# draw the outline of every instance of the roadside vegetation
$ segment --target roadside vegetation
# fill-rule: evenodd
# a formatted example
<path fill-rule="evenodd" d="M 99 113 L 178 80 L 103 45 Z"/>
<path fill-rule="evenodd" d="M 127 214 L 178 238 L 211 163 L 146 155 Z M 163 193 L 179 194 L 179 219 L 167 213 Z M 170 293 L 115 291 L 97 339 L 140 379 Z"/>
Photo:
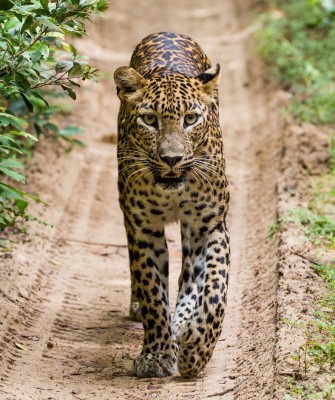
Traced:
<path fill-rule="evenodd" d="M 307 208 L 292 209 L 271 228 L 270 235 L 276 232 L 286 221 L 300 226 L 302 232 L 313 245 L 314 255 L 305 257 L 315 271 L 322 276 L 327 283 L 328 289 L 314 311 L 314 317 L 303 327 L 307 340 L 292 356 L 299 363 L 299 373 L 287 380 L 287 392 L 285 400 L 300 399 L 335 399 L 335 379 L 330 379 L 322 388 L 308 379 L 308 372 L 326 372 L 331 377 L 335 376 L 335 167 L 335 6 L 335 0 L 296 0 L 294 1 L 268 1 L 268 11 L 261 17 L 256 37 L 256 45 L 259 53 L 267 63 L 272 74 L 291 95 L 289 107 L 285 112 L 297 120 L 325 128 L 329 131 L 329 159 L 327 165 L 327 172 L 321 175 L 310 177 L 310 188 L 306 196 L 309 200 Z"/>
<path fill-rule="evenodd" d="M 108 0 L 1 0 L 0 5 L 0 232 L 9 227 L 16 227 L 22 229 L 22 222 L 31 218 L 26 209 L 30 200 L 41 201 L 37 194 L 27 193 L 24 189 L 25 178 L 24 164 L 39 139 L 43 135 L 68 144 L 67 148 L 75 144 L 83 145 L 76 137 L 82 130 L 76 126 L 67 126 L 60 128 L 55 117 L 62 109 L 53 102 L 58 97 L 66 95 L 75 100 L 80 80 L 95 80 L 97 71 L 88 64 L 88 60 L 79 54 L 71 41 L 71 37 L 82 37 L 85 33 L 85 22 L 96 14 L 100 15 L 108 6 Z"/>

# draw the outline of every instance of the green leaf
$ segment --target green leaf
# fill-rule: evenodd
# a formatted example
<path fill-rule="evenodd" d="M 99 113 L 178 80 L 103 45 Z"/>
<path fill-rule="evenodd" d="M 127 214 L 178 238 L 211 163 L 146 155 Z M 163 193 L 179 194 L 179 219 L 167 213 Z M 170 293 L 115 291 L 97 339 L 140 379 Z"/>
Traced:
<path fill-rule="evenodd" d="M 16 35 L 16 32 L 12 30 L 17 27 L 20 23 L 19 19 L 15 17 L 10 17 L 12 18 L 7 19 L 4 25 L 4 30 L 12 36 Z"/>
<path fill-rule="evenodd" d="M 32 53 L 37 52 L 41 53 L 42 57 L 46 60 L 48 59 L 50 52 L 49 47 L 46 43 L 42 42 L 38 42 L 34 44 L 31 49 L 32 51 Z"/>
<path fill-rule="evenodd" d="M 0 195 L 5 198 L 9 199 L 20 200 L 24 200 L 24 198 L 19 191 L 12 187 L 12 186 L 4 184 L 5 183 L 0 183 Z"/>
<path fill-rule="evenodd" d="M 43 101 L 46 106 L 49 107 L 50 107 L 48 102 L 47 101 L 43 96 L 38 93 L 34 91 L 31 96 L 32 98 L 36 98 Z"/>
<path fill-rule="evenodd" d="M 91 5 L 97 2 L 95 1 L 97 0 L 80 0 L 79 4 L 85 7 L 86 6 Z"/>
<path fill-rule="evenodd" d="M 0 125 L 5 126 L 3 127 L 7 127 L 10 123 L 10 121 L 6 114 L 1 113 L 0 116 Z"/>
<path fill-rule="evenodd" d="M 11 1 L 7 0 L 1 0 L 0 3 L 0 10 L 6 11 L 12 8 L 14 5 Z"/>
<path fill-rule="evenodd" d="M 40 44 L 39 50 L 41 53 L 45 61 L 46 60 L 47 60 L 49 56 L 50 52 L 49 47 L 48 45 L 42 42 Z"/>
<path fill-rule="evenodd" d="M 16 73 L 16 79 L 19 84 L 21 87 L 21 89 L 28 90 L 32 87 L 31 86 L 26 76 L 25 65 L 27 62 L 27 60 L 23 59 L 24 61 L 19 66 L 22 71 L 22 73 L 18 71 Z"/>
<path fill-rule="evenodd" d="M 97 9 L 100 11 L 104 11 L 108 9 L 109 5 L 109 1 L 107 0 L 99 0 L 97 3 Z"/>
<path fill-rule="evenodd" d="M 70 88 L 64 85 L 62 85 L 60 86 L 64 89 L 63 90 L 67 92 L 70 97 L 74 100 L 76 100 L 76 93 Z"/>
<path fill-rule="evenodd" d="M 16 148 L 11 146 L 1 144 L 3 145 L 0 146 L 0 150 L 2 153 L 7 155 L 11 153 L 10 152 L 14 153 L 23 154 L 23 152 Z"/>
<path fill-rule="evenodd" d="M 44 37 L 48 37 L 57 38 L 64 39 L 64 34 L 60 32 L 54 31 L 49 31 L 51 32 L 47 32 Z"/>
<path fill-rule="evenodd" d="M 59 131 L 59 135 L 64 136 L 73 136 L 78 135 L 83 133 L 85 131 L 81 128 L 76 126 L 67 126 L 65 127 Z"/>
<path fill-rule="evenodd" d="M 39 16 L 43 16 L 50 17 L 50 13 L 49 10 L 41 8 L 37 9 L 34 9 L 34 13 Z M 49 22 L 48 26 L 49 25 L 54 25 L 52 24 L 46 19 L 45 22 Z"/>
<path fill-rule="evenodd" d="M 70 137 L 66 136 L 61 136 L 62 138 L 63 139 L 71 144 L 71 146 L 76 145 L 82 148 L 84 148 L 88 146 L 83 142 L 77 139 L 74 139 Z M 71 149 L 70 147 L 69 151 Z"/>
<path fill-rule="evenodd" d="M 40 0 L 41 6 L 42 4 L 43 9 L 48 10 L 48 5 L 49 1 L 47 0 Z"/>
<path fill-rule="evenodd" d="M 75 62 L 73 65 L 73 66 L 68 72 L 70 78 L 76 77 L 80 76 L 83 71 L 83 67 L 78 63 Z"/>
<path fill-rule="evenodd" d="M 23 136 L 21 137 L 29 138 L 35 141 L 39 141 L 38 140 L 35 136 L 30 133 L 23 131 L 11 131 L 10 134 L 18 136 Z"/>
<path fill-rule="evenodd" d="M 18 129 L 22 129 L 23 124 L 23 120 L 20 119 L 12 115 L 5 113 L 0 113 L 0 124 L 6 127 L 7 126 L 10 124 L 17 128 Z"/>
<path fill-rule="evenodd" d="M 19 199 L 15 200 L 15 203 L 18 208 L 19 212 L 21 216 L 24 216 L 25 212 L 26 209 L 28 205 L 28 201 L 24 200 L 17 200 Z"/>
<path fill-rule="evenodd" d="M 16 172 L 10 169 L 2 167 L 0 167 L 0 172 L 8 176 L 14 180 L 23 183 L 25 181 L 25 177 L 23 175 Z"/>
<path fill-rule="evenodd" d="M 14 131 L 10 131 L 9 133 L 4 134 L 0 134 L 0 142 L 3 143 L 7 144 L 12 143 L 16 144 L 15 143 L 15 139 L 11 136 L 13 135 L 10 133 Z"/>
<path fill-rule="evenodd" d="M 35 51 L 31 53 L 31 60 L 33 64 L 35 64 L 41 59 L 42 55 L 43 54 L 39 51 Z"/>
<path fill-rule="evenodd" d="M 0 195 L 7 198 L 11 198 L 15 199 L 24 200 L 24 196 L 34 200 L 45 205 L 50 205 L 39 198 L 39 197 L 29 194 L 2 182 L 0 184 Z"/>
<path fill-rule="evenodd" d="M 0 162 L 0 167 L 11 168 L 19 168 L 19 169 L 23 168 L 23 166 L 21 162 L 15 159 L 5 159 Z"/>
<path fill-rule="evenodd" d="M 58 132 L 58 126 L 55 124 L 50 122 L 46 122 L 48 123 L 44 124 L 45 129 L 46 129 L 55 133 Z"/>
<path fill-rule="evenodd" d="M 78 55 L 77 50 L 70 42 L 69 47 L 70 49 L 72 54 L 76 57 Z"/>
<path fill-rule="evenodd" d="M 28 98 L 23 92 L 20 92 L 20 96 L 21 96 L 28 110 L 28 111 L 32 113 L 33 111 L 33 105 Z"/>
<path fill-rule="evenodd" d="M 34 21 L 31 15 L 29 15 L 25 20 L 21 27 L 20 32 L 23 33 L 29 28 L 33 25 Z"/>
<path fill-rule="evenodd" d="M 74 81 L 69 79 L 69 81 L 73 86 L 80 87 L 80 85 L 78 83 Z"/>
<path fill-rule="evenodd" d="M 69 61 L 60 61 L 56 63 L 55 68 L 55 69 L 57 73 L 69 71 L 73 66 L 73 62 Z"/>

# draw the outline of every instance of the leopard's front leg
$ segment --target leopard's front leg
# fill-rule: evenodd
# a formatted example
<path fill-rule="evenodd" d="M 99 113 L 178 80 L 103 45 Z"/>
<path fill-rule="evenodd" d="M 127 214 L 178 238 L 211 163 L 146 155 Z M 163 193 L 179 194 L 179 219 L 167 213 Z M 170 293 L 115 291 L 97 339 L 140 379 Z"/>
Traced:
<path fill-rule="evenodd" d="M 139 254 L 136 243 L 133 243 L 133 239 L 128 237 L 128 243 L 129 259 L 130 267 L 131 289 L 131 294 L 129 312 L 129 317 L 131 321 L 142 322 L 141 312 L 140 307 L 136 292 L 135 278 L 134 271 L 136 269 L 131 267 L 136 261 L 139 257 Z"/>
<path fill-rule="evenodd" d="M 171 328 L 171 317 L 168 298 L 168 254 L 163 227 L 145 227 L 141 226 L 134 229 L 127 228 L 128 238 L 130 249 L 132 253 L 131 261 L 132 290 L 135 294 L 140 306 L 141 318 L 144 328 L 144 334 L 143 347 L 140 356 L 134 361 L 134 373 L 139 377 L 152 377 L 156 376 L 160 377 L 172 375 L 176 370 L 177 346 Z"/>
<path fill-rule="evenodd" d="M 180 290 L 173 325 L 179 346 L 178 359 L 178 369 L 182 376 L 196 376 L 205 366 L 211 358 L 215 345 L 220 335 L 225 308 L 228 282 L 228 276 L 230 260 L 229 236 L 224 220 L 206 231 L 205 233 L 198 229 L 189 228 L 190 232 L 189 248 L 187 243 L 183 243 L 183 251 L 188 255 L 184 259 L 183 271 L 180 282 Z"/>

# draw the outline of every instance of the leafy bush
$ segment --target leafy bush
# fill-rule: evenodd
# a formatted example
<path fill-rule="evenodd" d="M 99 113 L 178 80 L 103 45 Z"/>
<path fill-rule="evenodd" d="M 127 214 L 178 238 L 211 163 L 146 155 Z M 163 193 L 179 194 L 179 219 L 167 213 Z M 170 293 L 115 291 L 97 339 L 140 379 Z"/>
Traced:
<path fill-rule="evenodd" d="M 55 132 L 72 143 L 76 141 L 71 137 L 80 131 L 74 127 L 68 127 L 62 131 L 49 120 L 50 108 L 44 88 L 53 87 L 58 88 L 73 99 L 76 99 L 75 89 L 79 86 L 78 80 L 95 79 L 96 70 L 90 66 L 85 58 L 79 55 L 75 47 L 66 38 L 70 36 L 79 37 L 85 34 L 85 20 L 90 20 L 93 14 L 101 14 L 108 6 L 107 0 L 1 0 L 0 5 L 0 144 L 0 230 L 15 224 L 18 217 L 28 218 L 26 211 L 29 199 L 40 200 L 17 188 L 13 182 L 24 183 L 22 157 L 24 156 L 26 143 L 36 141 L 38 136 L 46 132 Z M 30 129 L 35 131 L 33 135 L 25 131 Z"/>

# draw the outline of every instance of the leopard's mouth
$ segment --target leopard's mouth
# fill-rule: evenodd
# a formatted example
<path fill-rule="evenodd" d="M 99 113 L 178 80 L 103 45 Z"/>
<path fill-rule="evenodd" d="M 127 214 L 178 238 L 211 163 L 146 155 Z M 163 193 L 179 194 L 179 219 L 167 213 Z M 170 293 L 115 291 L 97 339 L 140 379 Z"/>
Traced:
<path fill-rule="evenodd" d="M 163 176 L 159 175 L 155 176 L 155 182 L 162 185 L 166 188 L 173 189 L 177 189 L 178 188 L 185 182 L 186 178 L 186 174 L 183 174 L 179 176 L 174 173 L 170 173 L 168 174 Z"/>
<path fill-rule="evenodd" d="M 158 173 L 154 173 L 154 175 L 155 183 L 159 185 L 165 189 L 174 190 L 178 190 L 182 188 L 186 181 L 189 172 L 191 168 L 191 163 L 190 165 L 184 166 L 176 171 L 175 172 L 172 168 L 168 173 L 162 175 Z"/>

